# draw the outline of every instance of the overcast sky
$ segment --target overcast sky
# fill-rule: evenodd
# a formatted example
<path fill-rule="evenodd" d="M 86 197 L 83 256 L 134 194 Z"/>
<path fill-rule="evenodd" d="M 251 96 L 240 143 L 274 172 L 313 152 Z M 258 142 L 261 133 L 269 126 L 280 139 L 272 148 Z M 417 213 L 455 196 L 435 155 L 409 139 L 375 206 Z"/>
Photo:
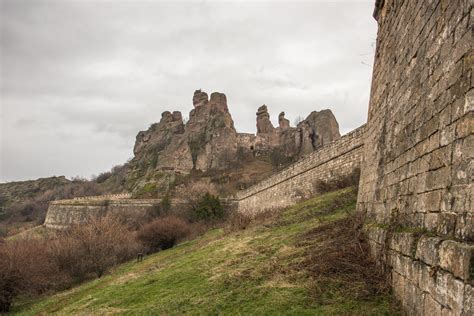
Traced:
<path fill-rule="evenodd" d="M 58 175 L 91 177 L 131 158 L 136 134 L 158 120 L 164 110 L 180 110 L 186 118 L 192 107 L 193 91 L 200 88 L 209 93 L 216 91 L 225 93 L 238 132 L 255 132 L 255 114 L 258 106 L 266 103 L 275 125 L 279 111 L 285 111 L 292 124 L 297 116 L 306 116 L 313 110 L 332 109 L 344 134 L 366 121 L 377 26 L 372 14 L 375 1 L 253 1 L 237 2 L 185 1 L 70 1 L 0 0 L 1 41 L 0 182 Z"/>

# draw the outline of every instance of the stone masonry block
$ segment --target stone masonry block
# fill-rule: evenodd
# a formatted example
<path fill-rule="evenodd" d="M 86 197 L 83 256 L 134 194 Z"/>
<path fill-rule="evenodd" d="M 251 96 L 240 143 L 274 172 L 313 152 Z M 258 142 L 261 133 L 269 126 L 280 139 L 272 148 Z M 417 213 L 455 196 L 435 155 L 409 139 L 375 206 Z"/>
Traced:
<path fill-rule="evenodd" d="M 474 315 L 474 287 L 469 284 L 465 284 L 464 295 L 464 305 L 462 314 L 463 316 Z"/>
<path fill-rule="evenodd" d="M 449 273 L 439 270 L 441 271 L 437 271 L 436 276 L 436 285 L 434 294 L 434 298 L 444 306 L 448 306 L 448 279 Z"/>
<path fill-rule="evenodd" d="M 430 294 L 426 294 L 424 295 L 423 306 L 423 314 L 426 315 L 441 315 L 442 305 L 440 304 L 432 298 Z"/>
<path fill-rule="evenodd" d="M 466 137 L 467 136 L 474 134 L 474 113 L 470 112 L 459 120 L 456 126 L 456 137 L 457 139 Z"/>
<path fill-rule="evenodd" d="M 421 290 L 428 293 L 435 293 L 436 289 L 436 281 L 437 269 L 438 268 L 429 266 L 423 263 L 419 263 L 418 276 L 418 283 Z"/>
<path fill-rule="evenodd" d="M 474 246 L 469 245 L 450 240 L 448 240 L 441 243 L 439 249 L 440 267 L 452 273 L 457 277 L 462 279 L 468 282 L 471 267 L 470 266 L 474 251 Z"/>
<path fill-rule="evenodd" d="M 395 250 L 407 256 L 413 256 L 414 244 L 415 239 L 412 233 L 405 232 L 403 233 L 394 233 L 391 239 L 390 245 L 391 249 Z"/>
<path fill-rule="evenodd" d="M 419 239 L 417 246 L 416 254 L 416 258 L 430 265 L 435 266 L 438 264 L 439 260 L 438 247 L 441 242 L 441 239 L 436 237 L 426 237 L 424 236 Z"/>
<path fill-rule="evenodd" d="M 455 278 L 449 273 L 447 276 L 447 290 L 446 292 L 448 305 L 455 315 L 461 315 L 463 309 L 464 297 L 464 283 L 461 281 Z"/>

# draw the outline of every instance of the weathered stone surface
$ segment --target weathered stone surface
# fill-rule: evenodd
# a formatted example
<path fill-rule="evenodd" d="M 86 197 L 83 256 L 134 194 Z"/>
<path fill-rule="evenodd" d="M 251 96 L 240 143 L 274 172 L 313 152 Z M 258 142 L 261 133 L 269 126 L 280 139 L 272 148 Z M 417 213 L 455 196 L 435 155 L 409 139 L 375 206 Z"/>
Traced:
<path fill-rule="evenodd" d="M 208 101 L 208 96 L 206 92 L 202 92 L 201 90 L 197 90 L 194 92 L 193 101 L 193 106 L 196 107 L 202 106 L 206 104 Z"/>
<path fill-rule="evenodd" d="M 290 123 L 288 119 L 285 118 L 285 112 L 281 112 L 278 117 L 279 123 L 280 130 L 281 129 L 288 129 L 290 127 Z"/>
<path fill-rule="evenodd" d="M 412 233 L 396 233 L 392 235 L 391 245 L 391 249 L 393 249 L 407 256 L 412 256 L 414 251 L 415 243 L 415 239 Z"/>
<path fill-rule="evenodd" d="M 44 225 L 48 228 L 57 229 L 64 229 L 73 224 L 80 224 L 85 222 L 92 217 L 99 217 L 108 214 L 113 214 L 130 222 L 137 221 L 145 219 L 148 214 L 150 208 L 162 200 L 152 199 L 147 199 L 143 200 L 137 199 L 110 199 L 105 197 L 101 199 L 62 200 L 50 202 Z M 174 202 L 177 206 L 177 201 Z"/>
<path fill-rule="evenodd" d="M 257 135 L 260 134 L 269 134 L 274 132 L 274 127 L 271 121 L 270 120 L 270 116 L 266 105 L 263 105 L 258 108 L 256 115 L 257 117 Z"/>
<path fill-rule="evenodd" d="M 236 132 L 233 121 L 228 109 L 227 98 L 223 93 L 213 92 L 208 100 L 208 94 L 200 90 L 195 90 L 193 97 L 194 108 L 190 113 L 188 122 L 184 124 L 180 112 L 164 112 L 159 123 L 152 124 L 148 130 L 139 132 L 137 136 L 134 151 L 135 156 L 131 162 L 131 171 L 129 175 L 129 190 L 133 190 L 145 184 L 148 178 L 154 178 L 156 173 L 161 171 L 183 173 L 188 173 L 192 170 L 206 171 L 211 170 L 228 170 L 245 161 L 264 160 L 270 160 L 277 166 L 291 162 L 340 137 L 337 122 L 329 109 L 311 113 L 299 128 L 291 128 L 288 121 L 281 115 L 279 128 L 274 128 L 271 122 L 267 107 L 262 105 L 257 111 L 257 135 L 241 134 Z"/>
<path fill-rule="evenodd" d="M 302 148 L 301 153 L 303 155 L 311 152 L 316 148 L 318 148 L 325 144 L 330 143 L 331 141 L 340 137 L 338 124 L 332 112 L 328 109 L 320 111 L 314 111 L 303 121 L 298 124 L 297 132 L 301 141 L 300 147 Z"/>
<path fill-rule="evenodd" d="M 470 276 L 471 261 L 474 251 L 474 246 L 471 246 L 454 241 L 448 240 L 443 242 L 440 246 L 439 254 L 440 260 L 440 267 L 450 272 L 455 276 L 464 280 L 468 281 Z"/>
<path fill-rule="evenodd" d="M 426 315 L 441 315 L 442 305 L 440 304 L 432 298 L 429 294 L 425 294 L 424 296 L 423 305 L 423 314 Z"/>
<path fill-rule="evenodd" d="M 462 314 L 463 316 L 474 315 L 474 287 L 469 284 L 466 284 L 465 286 L 463 310 Z"/>
<path fill-rule="evenodd" d="M 386 262 L 399 275 L 392 280 L 394 293 L 401 301 L 407 314 L 440 315 L 471 315 L 472 297 L 469 271 L 472 259 L 472 242 L 474 238 L 474 222 L 472 216 L 472 174 L 474 151 L 472 144 L 473 131 L 472 96 L 473 92 L 472 77 L 473 62 L 472 53 L 472 1 L 434 1 L 376 1 L 375 15 L 379 26 L 374 65 L 370 103 L 357 208 L 373 223 L 387 227 L 384 244 L 389 246 L 384 252 L 391 254 Z M 396 234 L 388 222 L 408 231 L 414 230 L 423 236 L 416 243 L 416 252 L 411 254 L 407 236 Z M 379 254 L 380 241 L 369 235 L 373 255 Z M 414 295 L 422 290 L 423 295 Z M 420 301 L 424 305 L 420 311 Z"/>
<path fill-rule="evenodd" d="M 415 258 L 421 260 L 426 263 L 430 265 L 436 266 L 438 264 L 439 260 L 438 247 L 441 242 L 441 238 L 431 237 L 422 237 L 418 242 Z"/>

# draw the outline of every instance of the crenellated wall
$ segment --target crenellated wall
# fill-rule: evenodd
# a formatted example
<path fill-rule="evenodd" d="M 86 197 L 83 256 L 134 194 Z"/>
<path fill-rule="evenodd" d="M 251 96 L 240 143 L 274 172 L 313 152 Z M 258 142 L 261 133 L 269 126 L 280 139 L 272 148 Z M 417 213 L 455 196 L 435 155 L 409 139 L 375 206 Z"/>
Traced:
<path fill-rule="evenodd" d="M 362 160 L 363 149 L 364 143 L 365 125 L 322 147 L 295 163 L 253 186 L 236 194 L 235 198 L 238 202 L 238 211 L 246 213 L 255 213 L 270 209 L 282 208 L 295 203 L 303 198 L 308 197 L 315 194 L 315 185 L 317 181 L 326 181 L 351 174 L 355 169 L 359 168 Z"/>
<path fill-rule="evenodd" d="M 395 295 L 409 315 L 474 315 L 473 281 L 474 267 L 474 231 L 473 182 L 474 130 L 473 109 L 474 94 L 472 77 L 473 61 L 473 0 L 448 0 L 412 1 L 378 0 L 374 15 L 379 25 L 364 153 L 358 200 L 358 210 L 366 214 L 367 220 L 366 228 L 371 241 L 373 256 L 378 259 L 390 275 Z"/>
<path fill-rule="evenodd" d="M 78 224 L 86 222 L 91 217 L 99 217 L 108 214 L 112 214 L 131 222 L 146 218 L 149 214 L 150 209 L 161 202 L 161 199 L 120 199 L 103 196 L 103 198 L 96 197 L 89 199 L 86 198 L 82 199 L 60 200 L 50 202 L 44 225 L 48 228 L 59 229 L 63 229 L 68 227 L 73 224 Z M 184 201 L 172 199 L 171 206 L 176 207 L 184 204 Z"/>

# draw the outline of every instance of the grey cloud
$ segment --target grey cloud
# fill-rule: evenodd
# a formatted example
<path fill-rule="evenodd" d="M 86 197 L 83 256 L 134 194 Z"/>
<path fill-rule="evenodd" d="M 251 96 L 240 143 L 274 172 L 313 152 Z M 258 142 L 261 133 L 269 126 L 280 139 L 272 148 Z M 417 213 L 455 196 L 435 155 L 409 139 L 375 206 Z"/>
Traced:
<path fill-rule="evenodd" d="M 305 116 L 315 109 L 332 108 L 344 133 L 365 122 L 370 88 L 371 69 L 377 25 L 371 16 L 374 1 L 307 1 L 303 2 L 261 1 L 214 2 L 208 1 L 139 1 L 1 0 L 0 23 L 1 70 L 0 77 L 1 124 L 0 131 L 0 181 L 25 179 L 63 174 L 67 176 L 96 174 L 130 158 L 136 133 L 160 119 L 161 112 L 168 110 L 181 110 L 186 117 L 192 107 L 191 99 L 193 91 L 200 88 L 208 92 L 219 91 L 225 93 L 238 131 L 255 132 L 255 108 L 266 103 L 275 123 L 278 113 L 284 110 L 292 123 L 297 116 Z"/>

